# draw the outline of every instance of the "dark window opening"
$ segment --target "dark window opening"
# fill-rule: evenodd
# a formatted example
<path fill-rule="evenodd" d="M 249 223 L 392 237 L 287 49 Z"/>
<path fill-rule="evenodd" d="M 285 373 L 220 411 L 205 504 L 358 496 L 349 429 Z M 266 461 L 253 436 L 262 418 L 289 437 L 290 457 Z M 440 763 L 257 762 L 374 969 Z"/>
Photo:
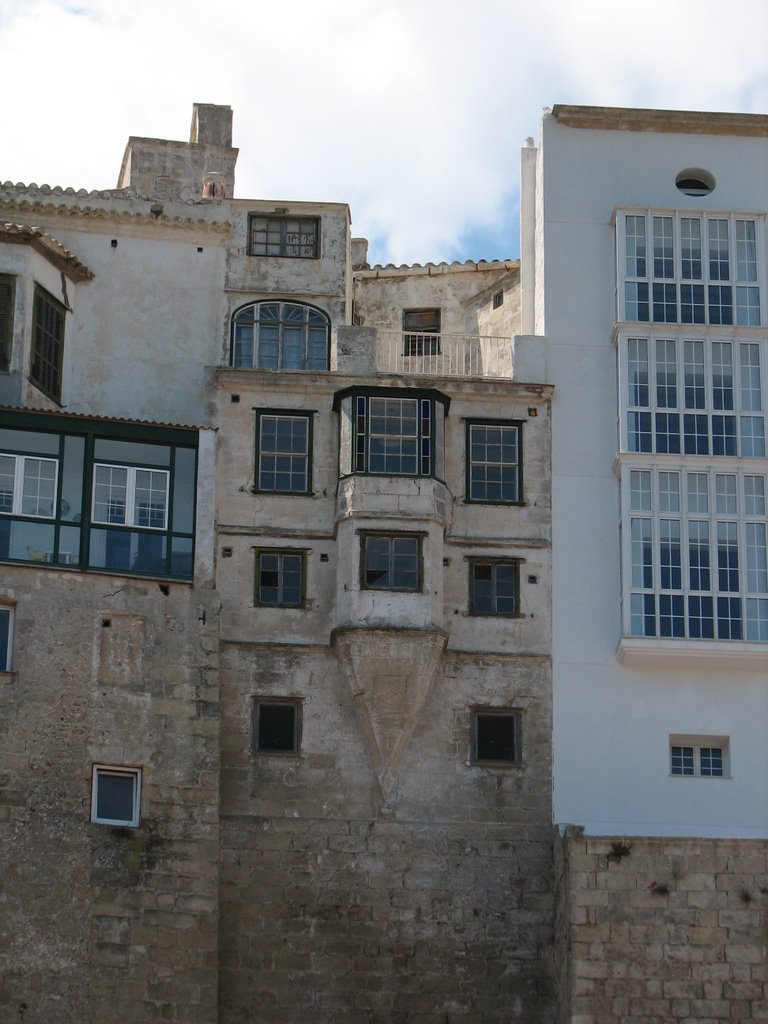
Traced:
<path fill-rule="evenodd" d="M 254 749 L 259 752 L 281 754 L 296 753 L 300 750 L 301 707 L 299 701 L 283 700 L 256 700 L 253 711 Z"/>
<path fill-rule="evenodd" d="M 63 353 L 65 307 L 38 286 L 35 293 L 33 317 L 33 330 L 30 381 L 49 397 L 58 402 L 61 397 L 61 384 Z"/>
<path fill-rule="evenodd" d="M 403 356 L 440 355 L 441 345 L 440 333 L 441 329 L 441 311 L 439 308 L 411 310 L 403 310 Z"/>
<path fill-rule="evenodd" d="M 486 711 L 474 710 L 472 714 L 472 762 L 478 764 L 520 764 L 520 715 L 516 712 L 490 710 Z"/>

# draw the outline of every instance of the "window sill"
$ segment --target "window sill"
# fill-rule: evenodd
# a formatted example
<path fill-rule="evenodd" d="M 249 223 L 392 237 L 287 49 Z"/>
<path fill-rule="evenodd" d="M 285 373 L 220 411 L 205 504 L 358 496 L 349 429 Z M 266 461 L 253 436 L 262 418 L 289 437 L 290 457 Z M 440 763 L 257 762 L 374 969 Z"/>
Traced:
<path fill-rule="evenodd" d="M 758 665 L 764 667 L 768 656 L 768 644 L 762 643 L 735 641 L 685 640 L 631 637 L 622 637 L 617 648 L 617 659 L 623 665 L 649 667 L 669 665 L 680 665 L 683 661 L 687 667 L 701 667 L 728 664 L 729 668 L 748 672 Z"/>
<path fill-rule="evenodd" d="M 0 671 L 0 686 L 7 684 L 13 683 L 18 673 L 14 670 L 9 670 L 7 671 Z"/>

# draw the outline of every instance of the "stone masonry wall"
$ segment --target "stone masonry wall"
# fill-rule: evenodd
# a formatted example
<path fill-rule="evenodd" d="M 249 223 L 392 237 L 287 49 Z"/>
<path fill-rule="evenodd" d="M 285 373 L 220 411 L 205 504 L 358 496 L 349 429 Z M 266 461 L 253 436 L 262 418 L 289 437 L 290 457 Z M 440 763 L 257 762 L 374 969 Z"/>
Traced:
<path fill-rule="evenodd" d="M 216 616 L 210 594 L 184 585 L 3 565 L 0 599 L 15 608 L 14 671 L 0 675 L 0 1020 L 32 1024 L 146 1024 L 151 1021 L 210 1024 L 216 1021 L 218 914 L 218 713 Z M 119 828 L 90 822 L 91 774 L 93 762 L 142 768 L 141 822 L 139 828 Z"/>
<path fill-rule="evenodd" d="M 568 961 L 561 998 L 561 1020 L 576 1024 L 667 1024 L 683 1020 L 690 1024 L 714 1024 L 768 1020 L 768 842 L 755 840 L 705 839 L 588 838 L 569 828 L 562 840 L 556 881 L 567 910 L 567 945 L 561 950 Z"/>
<path fill-rule="evenodd" d="M 268 1021 L 272 1024 L 552 1024 L 554 1011 L 552 972 L 553 873 L 552 868 L 549 665 L 548 658 L 445 653 L 421 711 L 390 798 L 384 803 L 351 691 L 334 648 L 224 643 L 221 654 L 222 791 L 220 1024 Z M 470 707 L 478 705 L 521 708 L 523 764 L 507 768 L 490 768 L 469 763 Z M 253 753 L 250 732 L 250 708 L 255 696 L 292 696 L 304 705 L 301 755 L 273 756 Z"/>

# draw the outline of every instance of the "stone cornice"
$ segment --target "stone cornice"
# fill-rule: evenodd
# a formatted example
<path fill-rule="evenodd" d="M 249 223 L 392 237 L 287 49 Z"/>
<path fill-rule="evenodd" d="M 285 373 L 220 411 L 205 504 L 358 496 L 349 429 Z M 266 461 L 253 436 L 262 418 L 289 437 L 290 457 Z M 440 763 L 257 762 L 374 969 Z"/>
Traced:
<path fill-rule="evenodd" d="M 37 227 L 8 223 L 0 223 L 0 242 L 30 246 L 38 252 L 54 266 L 65 274 L 75 283 L 92 279 L 95 274 L 69 250 L 54 238 Z"/>
<path fill-rule="evenodd" d="M 552 115 L 558 122 L 569 127 L 605 130 L 638 131 L 690 134 L 758 137 L 768 137 L 768 116 L 760 114 L 685 111 L 618 107 L 599 107 L 559 104 L 552 109 Z"/>

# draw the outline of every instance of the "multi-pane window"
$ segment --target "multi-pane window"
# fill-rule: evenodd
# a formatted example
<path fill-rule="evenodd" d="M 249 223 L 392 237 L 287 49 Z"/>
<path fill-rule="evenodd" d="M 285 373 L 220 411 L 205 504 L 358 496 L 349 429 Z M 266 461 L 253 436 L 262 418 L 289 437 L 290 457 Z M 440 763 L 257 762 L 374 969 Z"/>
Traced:
<path fill-rule="evenodd" d="M 470 613 L 474 615 L 491 616 L 513 616 L 518 614 L 518 589 L 519 565 L 516 561 L 500 560 L 472 560 L 469 565 Z"/>
<path fill-rule="evenodd" d="M 521 423 L 488 422 L 471 422 L 467 424 L 467 500 L 473 502 L 514 504 L 522 501 L 522 478 Z"/>
<path fill-rule="evenodd" d="M 310 415 L 271 411 L 257 413 L 256 491 L 294 494 L 308 494 L 311 486 L 311 419 Z"/>
<path fill-rule="evenodd" d="M 661 214 L 640 212 L 620 214 L 620 278 L 623 282 L 620 298 L 619 320 L 667 323 L 758 326 L 761 322 L 761 299 L 758 281 L 758 221 L 734 216 L 699 216 L 676 213 Z"/>
<path fill-rule="evenodd" d="M 0 606 L 0 672 L 5 672 L 10 671 L 12 664 L 13 616 L 13 609 L 6 606 Z"/>
<path fill-rule="evenodd" d="M 715 456 L 765 457 L 766 449 L 762 378 L 767 351 L 761 341 L 747 341 L 693 338 L 629 337 L 622 342 L 622 374 L 626 413 L 623 430 L 622 449 L 631 452 Z"/>
<path fill-rule="evenodd" d="M 280 754 L 297 754 L 301 747 L 302 706 L 300 700 L 285 698 L 258 698 L 254 700 L 252 716 L 253 748 L 257 753 Z"/>
<path fill-rule="evenodd" d="M 92 782 L 91 822 L 126 827 L 138 827 L 140 819 L 141 781 L 141 769 L 106 765 L 93 765 Z"/>
<path fill-rule="evenodd" d="M 670 774 L 680 776 L 721 777 L 729 774 L 729 743 L 726 737 L 690 737 L 672 736 L 670 740 Z"/>
<path fill-rule="evenodd" d="M 41 288 L 37 286 L 34 297 L 30 381 L 52 399 L 59 401 L 61 397 L 61 383 L 64 339 L 64 325 L 65 307 Z"/>
<path fill-rule="evenodd" d="M 505 765 L 519 765 L 521 761 L 521 717 L 519 712 L 497 709 L 472 709 L 471 716 L 471 763 L 503 766 Z"/>
<path fill-rule="evenodd" d="M 0 453 L 0 514 L 24 516 L 39 518 L 53 518 L 55 514 L 55 506 L 58 466 L 57 460 L 30 456 Z"/>
<path fill-rule="evenodd" d="M 13 335 L 15 287 L 15 279 L 13 275 L 0 274 L 0 371 L 8 371 L 10 364 Z"/>
<path fill-rule="evenodd" d="M 48 563 L 92 569 L 188 578 L 192 575 L 197 456 L 195 431 L 132 427 L 130 431 L 135 440 L 128 440 L 123 426 L 107 437 L 104 422 L 20 413 L 10 417 L 16 425 L 0 428 L 0 560 Z"/>
<path fill-rule="evenodd" d="M 355 443 L 356 447 L 355 464 L 356 471 L 376 474 L 409 476 L 430 475 L 432 468 L 432 401 L 421 398 L 395 398 L 358 395 L 355 400 Z"/>
<path fill-rule="evenodd" d="M 318 218 L 275 215 L 262 215 L 252 214 L 249 220 L 249 232 L 250 236 L 249 251 L 250 255 L 277 256 L 295 258 L 317 258 L 319 254 L 319 222 Z"/>
<path fill-rule="evenodd" d="M 661 468 L 626 466 L 623 477 L 629 509 L 627 555 L 629 594 L 629 633 L 634 636 L 703 639 L 768 641 L 768 518 L 766 514 L 767 473 L 763 472 L 721 472 L 708 466 L 705 471 L 692 471 L 682 466 Z"/>
<path fill-rule="evenodd" d="M 441 310 L 438 308 L 403 310 L 403 355 L 407 356 L 424 355 L 435 355 L 440 353 Z"/>
<path fill-rule="evenodd" d="M 365 589 L 391 590 L 417 592 L 421 589 L 421 540 L 419 536 L 403 534 L 363 534 L 362 539 L 361 564 L 361 586 Z"/>
<path fill-rule="evenodd" d="M 303 303 L 269 301 L 249 305 L 241 309 L 234 315 L 232 323 L 232 365 L 237 368 L 277 370 L 327 371 L 329 363 L 329 320 L 325 313 Z"/>
<path fill-rule="evenodd" d="M 164 530 L 167 524 L 169 477 L 168 470 L 154 470 L 120 466 L 96 464 L 94 468 L 92 522 Z"/>
<path fill-rule="evenodd" d="M 304 600 L 305 562 L 305 552 L 291 551 L 259 550 L 257 554 L 256 573 L 256 595 L 256 605 L 302 607 Z"/>

